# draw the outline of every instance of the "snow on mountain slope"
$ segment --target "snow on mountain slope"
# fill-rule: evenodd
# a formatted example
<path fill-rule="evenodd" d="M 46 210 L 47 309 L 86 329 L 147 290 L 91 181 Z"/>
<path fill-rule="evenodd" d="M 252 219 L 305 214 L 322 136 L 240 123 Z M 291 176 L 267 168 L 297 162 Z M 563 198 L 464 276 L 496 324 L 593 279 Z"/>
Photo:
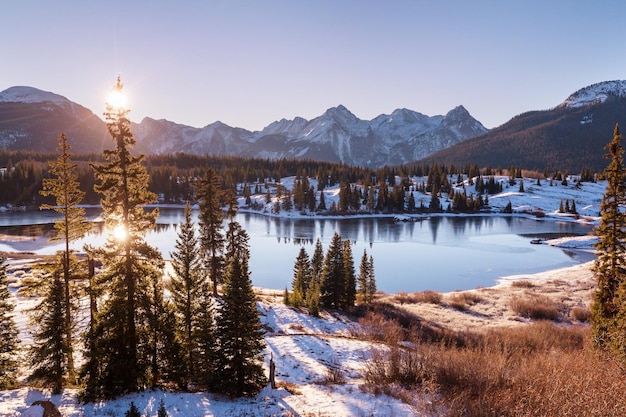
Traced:
<path fill-rule="evenodd" d="M 63 105 L 71 102 L 68 99 L 60 95 L 26 86 L 15 86 L 0 92 L 0 102 L 10 102 L 33 103 L 52 102 L 56 104 Z"/>
<path fill-rule="evenodd" d="M 608 98 L 612 96 L 618 97 L 622 97 L 626 96 L 626 80 L 613 80 L 594 84 L 581 89 L 570 95 L 559 107 L 576 108 L 598 103 L 603 103 Z"/>
<path fill-rule="evenodd" d="M 381 115 L 371 120 L 361 120 L 341 104 L 310 120 L 298 116 L 292 120 L 283 119 L 272 123 L 262 130 L 253 132 L 216 122 L 201 128 L 190 127 L 165 120 L 156 120 L 148 117 L 132 127 L 137 143 L 137 151 L 148 154 L 185 153 L 220 155 L 233 155 L 274 159 L 287 158 L 303 158 L 373 167 L 401 164 L 425 157 L 431 153 L 488 131 L 461 106 L 451 110 L 448 114 L 430 117 L 407 109 L 397 109 L 390 115 Z M 0 132 L 0 148 L 55 150 L 58 132 L 89 120 L 89 129 L 75 132 L 75 136 L 85 143 L 97 143 L 101 148 L 103 140 L 101 132 L 106 132 L 103 121 L 87 109 L 59 95 L 29 87 L 12 87 L 0 93 L 0 112 L 4 111 L 4 124 Z M 87 146 L 77 142 L 74 151 L 84 151 Z M 88 151 L 97 150 L 92 145 Z M 16 120 L 22 121 L 18 127 Z"/>

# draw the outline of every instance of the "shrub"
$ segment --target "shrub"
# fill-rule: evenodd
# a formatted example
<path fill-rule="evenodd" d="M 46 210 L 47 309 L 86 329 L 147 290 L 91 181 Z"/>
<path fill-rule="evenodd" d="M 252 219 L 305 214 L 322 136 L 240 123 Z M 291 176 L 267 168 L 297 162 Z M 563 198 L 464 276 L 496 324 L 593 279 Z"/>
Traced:
<path fill-rule="evenodd" d="M 443 296 L 439 293 L 431 290 L 427 290 L 422 292 L 416 292 L 409 294 L 405 292 L 400 292 L 394 296 L 394 300 L 402 304 L 408 304 L 427 303 L 434 304 L 438 305 L 442 303 Z"/>
<path fill-rule="evenodd" d="M 383 342 L 389 344 L 397 344 L 404 339 L 404 330 L 397 321 L 385 318 L 382 314 L 374 312 L 368 312 L 365 317 L 361 318 L 359 321 L 359 329 L 356 333 L 356 337 L 361 337 L 368 340 L 374 340 Z"/>
<path fill-rule="evenodd" d="M 533 296 L 524 298 L 517 297 L 511 300 L 510 307 L 519 316 L 535 320 L 548 320 L 555 321 L 560 318 L 559 307 L 555 302 L 544 296 Z"/>
<path fill-rule="evenodd" d="M 479 294 L 472 292 L 460 292 L 452 295 L 448 304 L 451 307 L 455 309 L 464 311 L 470 306 L 474 305 L 483 301 L 484 299 Z"/>
<path fill-rule="evenodd" d="M 323 383 L 330 384 L 345 384 L 346 381 L 343 369 L 342 369 L 340 361 L 336 358 L 331 358 L 329 363 L 327 365 L 327 376 Z"/>
<path fill-rule="evenodd" d="M 464 333 L 466 344 L 462 347 L 439 344 L 419 344 L 411 349 L 397 347 L 373 352 L 365 367 L 366 388 L 372 392 L 384 392 L 407 401 L 424 395 L 416 395 L 415 390 L 426 393 L 428 398 L 433 399 L 433 409 L 426 415 L 465 416 L 581 416 L 626 416 L 626 392 L 623 388 L 623 373 L 620 362 L 603 356 L 599 352 L 588 349 L 590 332 L 587 326 L 558 326 L 547 321 L 513 328 L 488 331 L 483 334 Z"/>
<path fill-rule="evenodd" d="M 574 307 L 573 307 L 570 314 L 572 319 L 576 321 L 583 322 L 588 322 L 591 317 L 591 312 L 589 308 L 585 307 L 576 306 Z"/>
<path fill-rule="evenodd" d="M 533 288 L 536 286 L 532 281 L 526 280 L 516 280 L 511 283 L 511 286 L 514 288 Z"/>

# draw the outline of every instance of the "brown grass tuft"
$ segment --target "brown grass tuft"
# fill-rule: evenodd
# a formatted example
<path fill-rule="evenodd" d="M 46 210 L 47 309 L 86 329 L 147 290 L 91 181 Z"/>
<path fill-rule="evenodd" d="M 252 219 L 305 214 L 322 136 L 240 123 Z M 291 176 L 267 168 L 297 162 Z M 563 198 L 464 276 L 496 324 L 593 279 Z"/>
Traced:
<path fill-rule="evenodd" d="M 397 347 L 373 352 L 365 370 L 366 383 L 371 392 L 384 392 L 399 398 L 412 398 L 407 392 L 414 392 L 413 398 L 425 395 L 435 399 L 436 410 L 428 415 L 463 416 L 469 417 L 480 416 L 604 416 L 609 417 L 626 415 L 626 392 L 625 373 L 618 362 L 589 348 L 589 328 L 585 326 L 561 327 L 547 321 L 526 326 L 490 331 L 480 335 L 465 333 L 467 339 L 464 347 L 422 343 L 410 349 Z"/>
<path fill-rule="evenodd" d="M 560 319 L 560 310 L 564 307 L 547 297 L 538 295 L 533 295 L 522 298 L 518 297 L 513 298 L 510 303 L 510 308 L 519 316 L 535 320 L 548 320 L 555 321 Z"/>
<path fill-rule="evenodd" d="M 589 321 L 591 317 L 591 310 L 586 307 L 577 306 L 573 307 L 570 313 L 571 318 L 576 321 L 585 323 Z"/>
<path fill-rule="evenodd" d="M 428 303 L 437 305 L 441 305 L 443 297 L 442 294 L 431 290 L 427 290 L 422 292 L 416 292 L 409 294 L 405 292 L 400 292 L 393 297 L 393 300 L 402 304 L 409 304 Z"/>
<path fill-rule="evenodd" d="M 536 283 L 535 285 L 532 281 L 526 280 L 519 280 L 511 282 L 511 286 L 514 288 L 527 288 L 527 289 L 536 287 Z"/>
<path fill-rule="evenodd" d="M 469 307 L 484 301 L 484 298 L 478 294 L 474 292 L 459 292 L 461 293 L 456 293 L 451 296 L 449 302 L 448 300 L 448 305 L 453 308 L 458 310 L 465 311 Z"/>

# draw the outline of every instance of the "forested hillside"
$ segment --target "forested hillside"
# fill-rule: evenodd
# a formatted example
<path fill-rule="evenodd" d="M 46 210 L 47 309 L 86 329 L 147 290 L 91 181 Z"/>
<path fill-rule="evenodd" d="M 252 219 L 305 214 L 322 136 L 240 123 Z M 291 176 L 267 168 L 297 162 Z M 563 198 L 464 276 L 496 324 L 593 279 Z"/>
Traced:
<path fill-rule="evenodd" d="M 612 97 L 604 102 L 582 107 L 568 107 L 560 106 L 550 110 L 526 112 L 515 117 L 503 125 L 481 136 L 467 140 L 423 159 L 420 163 L 429 164 L 433 162 L 460 165 L 472 163 L 482 167 L 490 166 L 494 168 L 513 165 L 542 171 L 546 169 L 552 171 L 556 170 L 578 172 L 584 168 L 590 168 L 596 171 L 602 170 L 606 165 L 604 146 L 610 141 L 615 124 L 626 125 L 626 98 Z"/>

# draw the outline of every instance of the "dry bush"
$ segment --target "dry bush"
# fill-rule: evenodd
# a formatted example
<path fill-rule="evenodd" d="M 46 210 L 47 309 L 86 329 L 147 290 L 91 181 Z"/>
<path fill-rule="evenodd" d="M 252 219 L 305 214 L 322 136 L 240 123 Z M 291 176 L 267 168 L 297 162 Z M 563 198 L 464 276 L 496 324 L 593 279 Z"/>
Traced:
<path fill-rule="evenodd" d="M 555 321 L 560 319 L 560 310 L 564 307 L 547 297 L 538 295 L 531 296 L 522 298 L 520 297 L 513 298 L 510 303 L 510 308 L 519 316 L 535 320 L 548 320 Z"/>
<path fill-rule="evenodd" d="M 537 286 L 531 281 L 525 280 L 524 280 L 522 280 L 512 281 L 511 286 L 514 288 L 533 288 Z"/>
<path fill-rule="evenodd" d="M 591 316 L 591 310 L 586 307 L 576 306 L 574 307 L 573 307 L 570 313 L 571 318 L 576 321 L 581 322 L 587 322 L 590 320 Z"/>
<path fill-rule="evenodd" d="M 478 294 L 473 292 L 462 292 L 453 294 L 448 302 L 449 306 L 455 309 L 463 311 L 469 307 L 484 301 L 484 298 Z"/>
<path fill-rule="evenodd" d="M 301 395 L 301 392 L 299 388 L 296 384 L 286 381 L 277 381 L 276 383 L 276 387 L 278 388 L 282 388 L 289 392 L 290 394 L 295 395 Z"/>
<path fill-rule="evenodd" d="M 322 382 L 327 385 L 332 384 L 345 384 L 346 382 L 345 374 L 340 362 L 337 358 L 331 358 L 327 366 L 327 371 L 326 378 Z"/>
<path fill-rule="evenodd" d="M 418 390 L 438 399 L 435 406 L 439 409 L 431 415 L 462 416 L 466 417 L 483 416 L 626 416 L 625 373 L 618 362 L 589 349 L 589 329 L 585 326 L 560 327 L 547 322 L 527 326 L 491 331 L 479 336 L 467 333 L 468 341 L 464 347 L 446 346 L 442 344 L 419 344 L 413 350 L 398 348 L 374 352 L 366 366 L 365 377 L 371 392 L 384 392 L 395 396 L 404 389 L 403 397 L 408 397 L 405 392 Z"/>
<path fill-rule="evenodd" d="M 442 303 L 443 296 L 439 293 L 431 290 L 427 290 L 422 292 L 416 292 L 409 294 L 405 292 L 401 292 L 397 294 L 393 297 L 394 301 L 398 302 L 401 304 L 408 304 L 427 303 L 439 305 Z"/>
<path fill-rule="evenodd" d="M 353 335 L 362 339 L 378 341 L 393 345 L 396 345 L 404 339 L 404 330 L 398 322 L 387 318 L 381 314 L 376 312 L 368 312 L 365 317 L 359 319 L 359 327 L 353 331 Z"/>

